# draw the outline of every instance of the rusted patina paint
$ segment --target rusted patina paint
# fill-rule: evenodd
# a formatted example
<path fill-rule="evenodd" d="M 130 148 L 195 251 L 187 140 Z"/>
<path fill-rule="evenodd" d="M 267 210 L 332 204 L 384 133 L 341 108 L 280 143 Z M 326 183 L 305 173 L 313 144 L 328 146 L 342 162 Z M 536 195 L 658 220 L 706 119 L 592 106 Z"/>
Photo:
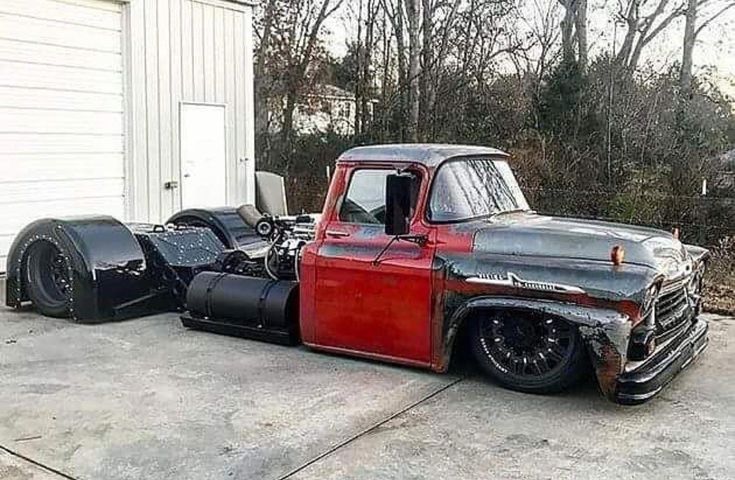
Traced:
<path fill-rule="evenodd" d="M 588 346 L 588 351 L 594 367 L 600 390 L 607 397 L 612 399 L 615 392 L 616 383 L 619 376 L 623 371 L 630 332 L 630 328 L 624 324 L 618 325 L 608 325 L 591 326 L 581 325 L 579 329 Z"/>
<path fill-rule="evenodd" d="M 444 316 L 446 296 L 444 291 L 446 269 L 443 260 L 435 257 L 432 267 L 432 306 L 431 329 L 431 365 L 432 369 L 438 372 L 445 372 L 449 366 L 449 359 L 446 354 L 446 335 L 444 329 Z"/>
<path fill-rule="evenodd" d="M 334 285 L 364 277 L 361 289 L 349 292 L 355 299 L 356 318 L 363 318 L 364 298 L 404 305 L 410 296 L 412 306 L 400 311 L 389 311 L 396 321 L 408 327 L 399 333 L 418 342 L 428 341 L 427 354 L 409 356 L 400 350 L 399 336 L 386 333 L 391 327 L 381 318 L 370 317 L 372 324 L 383 330 L 379 337 L 375 329 L 363 331 L 360 322 L 345 322 L 344 304 L 336 302 L 322 313 L 310 311 L 301 323 L 345 323 L 341 328 L 353 329 L 360 343 L 356 349 L 380 359 L 389 354 L 413 362 L 423 362 L 439 373 L 448 368 L 458 331 L 480 309 L 516 309 L 547 313 L 576 324 L 596 371 L 601 390 L 612 400 L 616 397 L 616 383 L 626 372 L 627 352 L 632 330 L 644 319 L 641 310 L 651 286 L 681 281 L 706 258 L 706 250 L 683 245 L 668 233 L 646 228 L 568 218 L 549 217 L 528 211 L 511 212 L 454 223 L 433 223 L 427 213 L 432 178 L 442 162 L 452 157 L 444 147 L 429 151 L 419 146 L 357 149 L 341 158 L 324 210 L 324 221 L 316 237 L 317 253 L 326 276 L 316 279 L 330 295 L 337 295 Z M 338 209 L 350 175 L 356 168 L 380 168 L 414 169 L 421 173 L 422 181 L 411 229 L 412 234 L 426 235 L 428 241 L 422 246 L 397 241 L 387 249 L 380 264 L 368 264 L 385 246 L 388 240 L 380 227 L 345 224 L 338 220 Z M 316 337 L 315 343 L 340 347 L 340 332 L 329 326 L 325 330 L 334 338 Z M 339 241 L 324 235 L 327 225 L 343 230 L 351 240 Z M 610 261 L 610 253 L 615 246 L 625 249 L 625 260 L 619 266 Z M 389 284 L 376 275 L 394 275 L 396 280 L 391 289 L 379 287 Z M 340 263 L 344 278 L 330 276 Z M 416 315 L 417 309 L 431 318 L 425 324 Z M 302 289 L 302 294 L 311 295 L 311 289 Z M 497 152 L 485 152 L 485 156 L 496 156 Z M 397 280 L 400 275 L 406 279 L 403 284 Z"/>
<path fill-rule="evenodd" d="M 590 261 L 559 261 L 552 258 L 519 258 L 507 255 L 464 254 L 454 251 L 436 255 L 444 274 L 435 276 L 443 279 L 443 287 L 433 291 L 441 293 L 441 311 L 436 307 L 432 324 L 434 342 L 431 367 L 436 371 L 444 371 L 448 368 L 458 331 L 477 309 L 510 308 L 544 311 L 568 320 L 577 325 L 589 352 L 603 393 L 612 399 L 616 380 L 624 368 L 631 329 L 640 319 L 640 304 L 650 283 L 656 279 L 656 274 L 646 267 L 627 265 L 622 268 Z M 526 288 L 507 282 L 471 283 L 468 279 L 477 278 L 506 279 L 509 273 L 522 280 L 568 288 L 557 291 Z M 451 227 L 452 234 L 458 233 L 456 227 Z"/>

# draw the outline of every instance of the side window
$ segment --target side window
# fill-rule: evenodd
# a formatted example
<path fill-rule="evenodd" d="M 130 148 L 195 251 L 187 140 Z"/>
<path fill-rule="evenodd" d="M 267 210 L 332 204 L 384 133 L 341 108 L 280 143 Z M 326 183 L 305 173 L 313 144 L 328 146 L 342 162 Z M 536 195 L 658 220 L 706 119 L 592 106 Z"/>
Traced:
<path fill-rule="evenodd" d="M 396 170 L 363 169 L 355 171 L 352 175 L 345 197 L 342 202 L 339 214 L 340 221 L 351 223 L 370 224 L 383 224 L 385 219 L 385 191 L 386 177 Z M 415 174 L 412 191 L 412 209 L 415 209 L 419 186 L 419 176 Z"/>

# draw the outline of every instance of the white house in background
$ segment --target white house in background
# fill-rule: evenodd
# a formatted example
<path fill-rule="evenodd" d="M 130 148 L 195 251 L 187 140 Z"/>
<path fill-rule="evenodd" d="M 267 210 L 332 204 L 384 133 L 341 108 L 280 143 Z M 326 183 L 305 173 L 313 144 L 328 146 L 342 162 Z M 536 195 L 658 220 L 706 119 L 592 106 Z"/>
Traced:
<path fill-rule="evenodd" d="M 716 186 L 725 189 L 732 189 L 735 194 L 735 148 L 723 154 L 719 157 L 720 163 L 720 169 L 718 172 L 716 180 Z"/>
<path fill-rule="evenodd" d="M 124 220 L 160 222 L 182 207 L 236 204 L 254 201 L 253 4 L 252 0 L 1 0 L 0 11 L 0 271 L 5 269 L 5 256 L 15 234 L 35 218 L 95 213 L 112 215 Z"/>
<path fill-rule="evenodd" d="M 342 135 L 351 135 L 355 131 L 356 109 L 356 98 L 353 93 L 332 85 L 323 84 L 316 87 L 314 92 L 305 96 L 304 101 L 298 104 L 294 114 L 294 126 L 297 133 L 307 133 L 324 132 L 331 130 Z M 372 118 L 374 102 L 369 102 L 369 117 Z"/>

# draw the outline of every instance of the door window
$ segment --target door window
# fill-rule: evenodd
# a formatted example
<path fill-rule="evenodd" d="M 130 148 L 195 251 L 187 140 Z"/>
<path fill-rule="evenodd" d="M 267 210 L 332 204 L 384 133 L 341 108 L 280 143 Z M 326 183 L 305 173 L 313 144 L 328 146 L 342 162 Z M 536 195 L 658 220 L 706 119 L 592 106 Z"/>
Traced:
<path fill-rule="evenodd" d="M 397 172 L 393 169 L 363 169 L 354 171 L 340 210 L 339 215 L 340 221 L 350 223 L 383 225 L 385 220 L 386 200 L 386 177 L 391 174 Z M 411 209 L 412 215 L 415 210 L 418 194 L 420 176 L 412 172 L 406 172 L 413 175 L 412 190 L 411 194 L 412 202 Z"/>

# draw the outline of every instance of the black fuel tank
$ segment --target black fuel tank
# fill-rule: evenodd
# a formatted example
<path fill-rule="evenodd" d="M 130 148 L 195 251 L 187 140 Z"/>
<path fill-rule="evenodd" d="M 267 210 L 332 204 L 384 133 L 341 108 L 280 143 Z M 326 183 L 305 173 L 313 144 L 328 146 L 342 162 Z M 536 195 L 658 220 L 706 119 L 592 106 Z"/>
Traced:
<path fill-rule="evenodd" d="M 182 318 L 182 323 L 188 327 L 225 334 L 285 344 L 294 344 L 298 342 L 298 282 L 280 281 L 232 274 L 212 272 L 204 272 L 195 276 L 188 288 L 186 304 L 188 311 Z"/>

